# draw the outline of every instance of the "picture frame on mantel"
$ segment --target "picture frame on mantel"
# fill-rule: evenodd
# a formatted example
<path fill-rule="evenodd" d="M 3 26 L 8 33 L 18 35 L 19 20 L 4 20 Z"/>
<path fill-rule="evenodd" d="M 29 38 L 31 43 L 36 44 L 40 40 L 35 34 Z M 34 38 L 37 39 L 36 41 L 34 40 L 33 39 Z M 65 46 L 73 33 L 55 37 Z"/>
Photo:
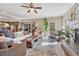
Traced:
<path fill-rule="evenodd" d="M 79 19 L 79 7 L 76 7 L 75 15 L 75 19 Z"/>
<path fill-rule="evenodd" d="M 71 10 L 69 14 L 69 19 L 70 21 L 75 20 L 75 15 L 76 17 L 75 13 L 76 15 L 76 8 L 75 8 Z"/>

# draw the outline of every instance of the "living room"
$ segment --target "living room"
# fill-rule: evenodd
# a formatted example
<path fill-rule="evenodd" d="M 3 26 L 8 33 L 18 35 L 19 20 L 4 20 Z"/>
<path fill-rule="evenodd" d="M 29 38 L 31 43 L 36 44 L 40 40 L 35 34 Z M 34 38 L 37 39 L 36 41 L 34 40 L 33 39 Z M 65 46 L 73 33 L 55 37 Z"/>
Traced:
<path fill-rule="evenodd" d="M 0 56 L 75 56 L 79 55 L 79 53 L 77 52 L 79 52 L 78 48 L 79 48 L 78 44 L 75 44 L 79 42 L 78 37 L 78 20 L 79 16 L 78 11 L 79 13 L 79 4 L 77 3 L 0 3 Z"/>

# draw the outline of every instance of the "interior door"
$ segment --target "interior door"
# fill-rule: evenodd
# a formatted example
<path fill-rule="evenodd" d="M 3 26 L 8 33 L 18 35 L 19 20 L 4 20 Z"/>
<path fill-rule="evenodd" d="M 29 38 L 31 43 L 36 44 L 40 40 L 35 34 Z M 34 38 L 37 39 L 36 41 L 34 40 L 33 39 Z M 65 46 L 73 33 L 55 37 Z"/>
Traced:
<path fill-rule="evenodd" d="M 55 22 L 50 22 L 50 33 L 53 33 L 55 30 Z"/>

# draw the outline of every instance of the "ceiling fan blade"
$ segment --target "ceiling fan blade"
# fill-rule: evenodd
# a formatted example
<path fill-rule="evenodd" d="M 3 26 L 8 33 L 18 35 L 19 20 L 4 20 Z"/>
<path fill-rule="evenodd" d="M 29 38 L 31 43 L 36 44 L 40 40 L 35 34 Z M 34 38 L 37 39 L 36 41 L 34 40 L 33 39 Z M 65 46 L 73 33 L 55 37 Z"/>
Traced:
<path fill-rule="evenodd" d="M 29 3 L 23 3 L 24 5 L 28 5 L 29 7 Z"/>
<path fill-rule="evenodd" d="M 28 6 L 21 5 L 21 7 L 24 7 L 31 8 Z"/>
<path fill-rule="evenodd" d="M 31 10 L 30 9 L 26 12 L 29 13 Z"/>
<path fill-rule="evenodd" d="M 33 7 L 36 9 L 42 9 L 42 7 Z"/>
<path fill-rule="evenodd" d="M 34 11 L 35 13 L 39 13 L 35 10 Z"/>

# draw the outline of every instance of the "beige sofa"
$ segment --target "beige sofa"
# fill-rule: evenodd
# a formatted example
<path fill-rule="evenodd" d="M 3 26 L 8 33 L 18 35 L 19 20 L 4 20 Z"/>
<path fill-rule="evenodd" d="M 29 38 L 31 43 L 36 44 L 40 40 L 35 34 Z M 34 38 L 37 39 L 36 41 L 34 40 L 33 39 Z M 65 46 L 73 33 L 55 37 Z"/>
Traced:
<path fill-rule="evenodd" d="M 23 32 L 16 32 L 15 34 L 15 38 L 11 39 L 12 41 L 13 39 L 13 44 L 11 48 L 8 48 L 0 49 L 0 56 L 21 56 L 26 54 L 26 43 L 24 42 L 21 43 L 21 40 L 23 40 L 32 35 L 31 33 L 27 34 L 28 35 L 23 35 Z M 7 37 L 5 37 L 3 38 L 8 39 Z M 9 38 L 9 39 L 10 39 L 11 38 Z M 7 41 L 6 40 L 6 42 L 7 42 Z M 19 42 L 20 42 L 20 43 L 19 44 Z"/>

